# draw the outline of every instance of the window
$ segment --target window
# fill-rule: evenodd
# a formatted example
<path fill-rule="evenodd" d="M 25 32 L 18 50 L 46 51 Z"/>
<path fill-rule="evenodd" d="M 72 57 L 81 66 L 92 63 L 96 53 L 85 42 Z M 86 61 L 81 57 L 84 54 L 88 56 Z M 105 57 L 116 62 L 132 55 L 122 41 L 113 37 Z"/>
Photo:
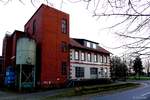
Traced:
<path fill-rule="evenodd" d="M 94 54 L 94 62 L 97 62 L 98 61 L 97 56 L 98 55 Z"/>
<path fill-rule="evenodd" d="M 87 61 L 91 62 L 91 54 L 89 52 L 87 56 Z"/>
<path fill-rule="evenodd" d="M 107 61 L 106 56 L 103 56 L 103 63 L 106 63 Z"/>
<path fill-rule="evenodd" d="M 61 46 L 62 50 L 62 52 L 67 52 L 68 50 L 68 46 L 66 42 L 62 42 Z"/>
<path fill-rule="evenodd" d="M 93 43 L 93 48 L 96 49 L 96 45 L 97 44 Z"/>
<path fill-rule="evenodd" d="M 102 54 L 102 63 L 104 63 L 104 56 Z"/>
<path fill-rule="evenodd" d="M 81 52 L 81 60 L 84 61 L 85 61 L 85 53 L 83 52 Z"/>
<path fill-rule="evenodd" d="M 33 23 L 32 30 L 32 34 L 35 34 L 36 30 L 36 20 L 34 20 Z"/>
<path fill-rule="evenodd" d="M 77 78 L 80 77 L 84 77 L 84 68 L 82 67 L 75 67 L 75 75 Z"/>
<path fill-rule="evenodd" d="M 62 19 L 61 22 L 61 29 L 62 33 L 67 33 L 67 20 L 66 19 Z"/>
<path fill-rule="evenodd" d="M 102 56 L 101 55 L 99 56 L 100 62 L 101 64 L 102 62 Z"/>
<path fill-rule="evenodd" d="M 91 48 L 89 47 L 91 47 L 90 42 L 87 41 L 87 47 Z"/>
<path fill-rule="evenodd" d="M 67 63 L 66 62 L 62 62 L 61 69 L 61 71 L 62 75 L 67 75 Z"/>
<path fill-rule="evenodd" d="M 71 49 L 70 52 L 70 60 L 73 60 L 73 57 Z"/>
<path fill-rule="evenodd" d="M 96 74 L 97 76 L 98 72 L 98 68 L 90 68 L 90 74 L 94 74 L 95 75 Z"/>
<path fill-rule="evenodd" d="M 107 58 L 107 63 L 110 63 L 110 59 L 108 55 Z"/>
<path fill-rule="evenodd" d="M 75 51 L 75 60 L 79 60 L 79 52 L 77 51 Z"/>
<path fill-rule="evenodd" d="M 101 69 L 100 73 L 101 71 L 101 75 L 103 78 L 104 72 L 103 68 L 102 67 Z"/>

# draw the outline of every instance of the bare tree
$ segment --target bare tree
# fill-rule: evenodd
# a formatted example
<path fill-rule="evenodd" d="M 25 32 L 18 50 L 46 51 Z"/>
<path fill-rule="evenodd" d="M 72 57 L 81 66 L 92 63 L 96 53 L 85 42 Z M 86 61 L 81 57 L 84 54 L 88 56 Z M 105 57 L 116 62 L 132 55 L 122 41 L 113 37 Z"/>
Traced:
<path fill-rule="evenodd" d="M 149 34 L 150 28 L 150 0 L 61 0 L 61 7 L 65 2 L 76 3 L 82 3 L 86 4 L 86 9 L 93 13 L 93 17 L 95 17 L 101 20 L 101 18 L 107 18 L 108 21 L 112 20 L 111 21 L 111 23 L 109 23 L 107 28 L 110 29 L 112 29 L 112 33 L 113 33 L 117 35 L 126 40 L 127 40 L 125 43 L 115 48 L 125 48 L 126 50 L 126 54 L 128 54 L 130 56 L 134 56 L 134 57 L 142 55 L 150 56 L 150 32 Z M 41 1 L 46 2 L 46 3 L 51 5 L 51 1 L 53 0 L 30 0 L 33 5 L 35 5 L 35 2 Z M 0 2 L 7 4 L 9 2 L 14 0 L 0 0 Z M 17 0 L 20 2 L 23 4 L 24 4 L 25 0 Z"/>
<path fill-rule="evenodd" d="M 148 59 L 146 60 L 145 61 L 145 65 L 144 63 L 145 69 L 145 70 L 148 76 L 150 75 L 150 60 Z"/>
<path fill-rule="evenodd" d="M 93 16 L 99 18 L 99 20 L 103 17 L 108 18 L 106 19 L 111 19 L 115 20 L 113 22 L 109 24 L 108 29 L 113 28 L 113 33 L 127 40 L 128 41 L 124 44 L 118 47 L 114 47 L 116 48 L 120 48 L 122 47 L 127 49 L 127 54 L 131 56 L 150 55 L 150 36 L 149 32 L 150 28 L 150 0 L 76 0 L 76 2 L 83 2 L 87 4 L 86 8 L 89 10 L 93 12 Z M 68 1 L 72 2 L 75 0 L 69 0 Z"/>

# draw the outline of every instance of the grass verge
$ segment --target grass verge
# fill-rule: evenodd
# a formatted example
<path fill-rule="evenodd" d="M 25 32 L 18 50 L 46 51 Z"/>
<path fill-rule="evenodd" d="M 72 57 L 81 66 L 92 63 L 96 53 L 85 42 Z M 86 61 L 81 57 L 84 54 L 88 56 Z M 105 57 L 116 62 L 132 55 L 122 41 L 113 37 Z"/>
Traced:
<path fill-rule="evenodd" d="M 140 76 L 140 78 L 136 76 L 137 77 L 134 76 L 128 77 L 129 80 L 150 80 L 150 77 Z"/>
<path fill-rule="evenodd" d="M 44 98 L 47 100 L 56 99 L 68 97 L 78 96 L 90 94 L 105 92 L 109 91 L 126 89 L 129 88 L 133 88 L 138 86 L 141 84 L 135 83 L 121 83 L 123 84 L 119 83 L 121 84 L 113 84 L 101 85 L 87 86 L 77 87 L 67 90 L 62 93 L 56 94 L 58 95 L 51 96 Z"/>

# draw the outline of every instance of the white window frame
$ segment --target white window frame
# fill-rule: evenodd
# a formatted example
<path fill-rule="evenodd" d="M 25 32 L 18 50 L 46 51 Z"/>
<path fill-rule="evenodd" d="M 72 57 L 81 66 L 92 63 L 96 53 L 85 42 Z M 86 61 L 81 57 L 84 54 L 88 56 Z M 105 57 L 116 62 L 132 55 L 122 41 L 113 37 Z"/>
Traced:
<path fill-rule="evenodd" d="M 87 47 L 91 48 L 89 47 L 91 47 L 91 43 L 87 41 Z"/>
<path fill-rule="evenodd" d="M 87 53 L 87 61 L 90 62 L 91 62 L 91 53 Z"/>
<path fill-rule="evenodd" d="M 93 48 L 96 49 L 96 47 L 97 47 L 95 43 L 93 43 Z"/>
<path fill-rule="evenodd" d="M 79 60 L 79 51 L 75 51 L 75 56 L 74 54 L 75 58 L 73 59 L 78 60 Z"/>
<path fill-rule="evenodd" d="M 81 52 L 81 61 L 85 61 L 85 52 Z"/>

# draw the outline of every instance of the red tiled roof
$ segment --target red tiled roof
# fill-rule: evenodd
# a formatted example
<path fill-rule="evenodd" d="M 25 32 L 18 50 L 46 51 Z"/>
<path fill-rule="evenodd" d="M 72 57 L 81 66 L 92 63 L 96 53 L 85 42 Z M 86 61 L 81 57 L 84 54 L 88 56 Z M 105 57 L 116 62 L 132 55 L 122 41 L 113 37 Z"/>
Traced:
<path fill-rule="evenodd" d="M 97 52 L 110 54 L 110 52 L 99 46 L 98 47 L 97 49 L 88 48 L 88 47 L 82 45 L 76 41 L 74 39 L 70 38 L 70 46 L 73 47 L 84 49 L 91 51 L 96 51 Z"/>

